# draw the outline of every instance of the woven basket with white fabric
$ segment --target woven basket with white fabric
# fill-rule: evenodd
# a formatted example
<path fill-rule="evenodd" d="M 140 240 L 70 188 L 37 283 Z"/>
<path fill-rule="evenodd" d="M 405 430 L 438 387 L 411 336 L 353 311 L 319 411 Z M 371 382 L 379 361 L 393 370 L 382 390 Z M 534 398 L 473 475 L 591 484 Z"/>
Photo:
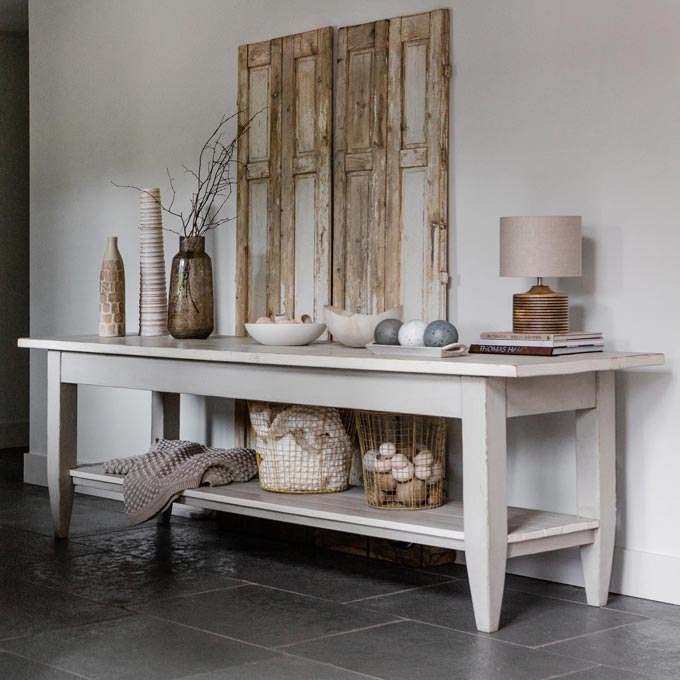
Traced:
<path fill-rule="evenodd" d="M 249 409 L 251 424 L 255 434 L 255 443 L 261 489 L 285 493 L 323 493 L 344 491 L 348 488 L 350 466 L 354 448 L 352 442 L 353 430 L 351 413 L 327 407 L 277 404 L 266 402 L 249 402 Z"/>

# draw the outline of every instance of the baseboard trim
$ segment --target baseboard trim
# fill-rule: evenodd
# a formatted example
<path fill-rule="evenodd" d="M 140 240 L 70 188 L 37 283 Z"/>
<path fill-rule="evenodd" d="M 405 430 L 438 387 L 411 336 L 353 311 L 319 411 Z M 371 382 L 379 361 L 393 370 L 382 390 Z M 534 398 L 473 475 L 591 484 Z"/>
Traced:
<path fill-rule="evenodd" d="M 29 422 L 17 422 L 15 423 L 0 423 L 0 449 L 28 447 L 29 437 Z"/>
<path fill-rule="evenodd" d="M 42 453 L 27 452 L 24 456 L 24 483 L 42 486 L 47 486 L 47 470 L 46 455 Z"/>
<path fill-rule="evenodd" d="M 670 555 L 640 551 L 623 548 L 616 548 L 615 553 L 611 588 L 612 592 L 673 604 L 680 605 L 680 580 L 678 576 L 680 572 L 680 557 Z"/>
<path fill-rule="evenodd" d="M 613 572 L 610 590 L 615 593 L 674 604 L 680 604 L 680 579 L 676 578 L 680 571 L 680 557 L 676 556 L 640 551 L 617 547 L 615 550 Z M 508 562 L 508 573 L 514 574 L 583 587 L 582 573 L 578 548 L 513 559 Z M 24 457 L 24 479 L 27 483 L 47 486 L 46 463 L 46 455 L 37 453 L 27 453 Z M 88 490 L 91 494 L 120 499 L 119 495 L 93 490 Z M 464 563 L 464 553 L 459 552 L 458 562 Z"/>

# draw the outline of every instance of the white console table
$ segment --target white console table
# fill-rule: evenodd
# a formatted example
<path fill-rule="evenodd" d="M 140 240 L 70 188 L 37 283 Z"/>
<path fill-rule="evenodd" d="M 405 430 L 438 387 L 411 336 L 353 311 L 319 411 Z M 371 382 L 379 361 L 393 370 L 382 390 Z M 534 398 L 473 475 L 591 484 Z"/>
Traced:
<path fill-rule="evenodd" d="M 82 384 L 152 391 L 152 436 L 179 437 L 179 393 L 433 415 L 463 419 L 463 502 L 452 500 L 435 510 L 389 512 L 368 508 L 359 487 L 343 493 L 322 495 L 281 495 L 260 490 L 257 482 L 186 491 L 180 501 L 190 505 L 306 525 L 450 548 L 464 551 L 478 630 L 492 632 L 498 629 L 507 558 L 580 545 L 588 604 L 601 607 L 607 600 L 615 537 L 615 370 L 663 364 L 663 354 L 609 352 L 545 358 L 475 355 L 441 360 L 375 356 L 364 350 L 323 343 L 302 347 L 265 347 L 243 338 L 217 337 L 196 341 L 177 341 L 170 338 L 111 338 L 77 337 L 21 339 L 20 347 L 48 350 L 48 477 L 55 536 L 67 537 L 74 491 L 78 485 L 120 492 L 123 478 L 104 474 L 98 465 L 77 465 L 77 386 Z M 506 506 L 506 418 L 559 411 L 576 411 L 577 516 Z"/>

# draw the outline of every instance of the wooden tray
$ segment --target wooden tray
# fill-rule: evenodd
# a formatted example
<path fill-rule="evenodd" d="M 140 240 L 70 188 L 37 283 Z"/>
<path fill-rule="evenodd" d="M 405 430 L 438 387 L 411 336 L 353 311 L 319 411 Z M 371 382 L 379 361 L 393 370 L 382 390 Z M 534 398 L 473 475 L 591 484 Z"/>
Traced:
<path fill-rule="evenodd" d="M 442 347 L 408 347 L 396 345 L 384 345 L 371 342 L 365 346 L 372 353 L 378 355 L 387 355 L 407 357 L 442 358 L 448 358 L 467 354 L 469 346 L 459 343 L 455 343 Z"/>

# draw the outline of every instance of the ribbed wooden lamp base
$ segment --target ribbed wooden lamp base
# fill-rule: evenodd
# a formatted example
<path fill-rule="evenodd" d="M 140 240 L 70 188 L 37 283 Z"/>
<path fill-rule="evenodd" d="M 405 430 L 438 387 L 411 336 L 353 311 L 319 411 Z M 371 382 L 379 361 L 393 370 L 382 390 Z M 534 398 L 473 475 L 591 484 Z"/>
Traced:
<path fill-rule="evenodd" d="M 513 332 L 520 333 L 566 333 L 569 329 L 569 318 L 568 295 L 552 291 L 549 286 L 535 285 L 528 292 L 513 295 Z"/>

